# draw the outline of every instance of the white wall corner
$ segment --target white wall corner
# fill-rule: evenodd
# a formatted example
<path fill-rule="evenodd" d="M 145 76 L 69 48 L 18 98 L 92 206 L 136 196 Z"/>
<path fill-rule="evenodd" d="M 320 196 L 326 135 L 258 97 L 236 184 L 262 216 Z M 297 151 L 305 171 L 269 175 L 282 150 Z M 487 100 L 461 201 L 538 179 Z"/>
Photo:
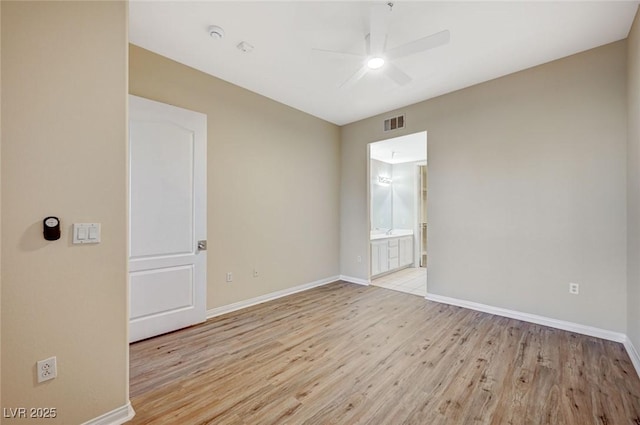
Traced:
<path fill-rule="evenodd" d="M 461 307 L 496 315 L 515 319 L 563 330 L 621 343 L 625 343 L 628 340 L 625 334 L 571 322 L 546 317 L 502 308 L 464 300 L 428 293 L 425 297 L 428 300 Z"/>
<path fill-rule="evenodd" d="M 327 278 L 285 289 L 238 302 L 224 306 L 209 309 L 206 314 L 206 318 L 209 319 L 255 305 L 280 298 L 300 292 L 320 286 L 335 282 L 340 280 L 340 276 L 333 276 Z"/>
<path fill-rule="evenodd" d="M 370 280 L 353 277 L 344 275 L 339 275 L 339 279 L 346 282 L 351 283 L 368 286 L 370 285 Z"/>
<path fill-rule="evenodd" d="M 125 405 L 115 409 L 100 416 L 83 423 L 82 425 L 120 425 L 131 420 L 135 416 L 135 412 L 130 402 Z"/>
<path fill-rule="evenodd" d="M 638 352 L 630 339 L 626 336 L 624 343 L 625 348 L 628 354 L 638 376 L 640 377 L 640 356 Z"/>

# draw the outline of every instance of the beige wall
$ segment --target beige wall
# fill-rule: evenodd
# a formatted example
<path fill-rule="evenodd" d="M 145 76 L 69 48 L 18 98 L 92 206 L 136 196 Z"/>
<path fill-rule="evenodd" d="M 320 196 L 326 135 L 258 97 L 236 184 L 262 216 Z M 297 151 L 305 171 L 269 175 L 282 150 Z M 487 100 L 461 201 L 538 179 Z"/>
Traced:
<path fill-rule="evenodd" d="M 628 90 L 627 94 L 628 108 L 628 144 L 627 165 L 628 169 L 627 188 L 628 209 L 627 214 L 628 236 L 628 266 L 627 270 L 628 286 L 627 309 L 628 314 L 627 323 L 627 334 L 636 348 L 640 350 L 640 12 L 638 12 L 627 41 L 627 78 Z"/>
<path fill-rule="evenodd" d="M 78 424 L 128 404 L 127 288 L 126 283 L 126 186 L 127 5 L 123 2 L 14 2 L 2 1 L 2 177 L 2 318 L 2 407 L 56 407 L 59 415 L 55 420 L 4 420 L 8 423 Z M 102 222 L 102 243 L 91 246 L 73 246 L 70 241 L 72 222 Z M 57 355 L 59 378 L 40 384 L 35 383 L 35 361 Z M 63 227 L 61 240 L 46 242 L 42 236 L 42 219 L 48 215 L 60 216 Z"/>
<path fill-rule="evenodd" d="M 225 305 L 338 275 L 339 271 L 339 130 L 336 126 L 138 47 L 130 46 L 130 93 L 207 114 L 208 118 L 208 309 Z M 233 283 L 225 283 L 225 272 L 233 272 Z M 251 276 L 254 266 L 259 271 L 259 278 Z"/>
<path fill-rule="evenodd" d="M 349 125 L 342 128 L 341 177 L 341 274 L 368 279 L 368 262 L 356 263 L 356 256 L 368 258 L 366 160 L 368 142 L 425 130 L 428 134 L 429 181 L 428 292 L 621 332 L 626 331 L 626 83 L 626 43 L 621 41 Z M 406 113 L 407 130 L 382 134 L 382 119 L 397 113 Z M 579 282 L 581 292 L 578 296 L 568 294 L 568 282 Z"/>
<path fill-rule="evenodd" d="M 2 253 L 1 245 L 2 235 L 2 216 L 1 212 L 2 186 L 0 179 L 0 408 L 5 405 L 2 402 L 2 387 L 1 383 L 2 371 L 1 362 L 2 344 L 2 337 L 1 339 L 2 331 L 1 321 L 2 313 L 2 300 L 1 296 L 2 292 L 2 284 L 1 286 L 2 278 Z M 1 111 L 2 99 L 2 85 L 0 84 L 0 177 L 2 168 L 1 169 L 2 133 L 2 115 Z M 2 10 L 2 2 L 0 2 L 0 47 L 2 44 L 2 36 L 1 38 L 2 30 L 2 16 L 1 12 Z M 2 63 L 1 47 L 0 49 L 0 82 L 2 81 L 1 75 Z M 2 419 L 0 417 L 0 423 L 2 423 Z"/>

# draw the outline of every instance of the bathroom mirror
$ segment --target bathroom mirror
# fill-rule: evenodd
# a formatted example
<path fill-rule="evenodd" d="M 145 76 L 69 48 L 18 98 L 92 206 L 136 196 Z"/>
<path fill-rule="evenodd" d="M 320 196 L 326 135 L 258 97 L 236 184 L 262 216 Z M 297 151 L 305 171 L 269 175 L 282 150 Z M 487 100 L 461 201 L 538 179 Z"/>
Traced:
<path fill-rule="evenodd" d="M 391 229 L 393 226 L 392 220 L 393 214 L 393 198 L 392 165 L 375 159 L 371 159 L 370 166 L 370 172 L 371 180 L 370 184 L 371 190 L 371 230 L 380 229 Z"/>
<path fill-rule="evenodd" d="M 420 211 L 421 207 L 420 198 L 421 173 L 418 167 L 425 166 L 427 161 L 426 142 L 426 131 L 376 142 L 370 144 L 369 168 L 370 174 L 370 221 L 372 234 L 382 231 L 397 230 L 418 231 L 421 223 Z"/>

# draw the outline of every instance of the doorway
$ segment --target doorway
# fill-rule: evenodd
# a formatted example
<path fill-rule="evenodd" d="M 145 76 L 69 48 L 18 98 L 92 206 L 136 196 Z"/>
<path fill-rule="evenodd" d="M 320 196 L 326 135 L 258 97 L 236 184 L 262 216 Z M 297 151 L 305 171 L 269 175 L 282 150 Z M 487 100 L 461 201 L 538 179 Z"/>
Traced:
<path fill-rule="evenodd" d="M 369 200 L 368 204 L 370 227 L 369 241 L 370 247 L 370 281 L 372 285 L 426 297 L 427 277 L 426 226 L 427 196 L 427 132 L 421 132 L 369 144 Z"/>

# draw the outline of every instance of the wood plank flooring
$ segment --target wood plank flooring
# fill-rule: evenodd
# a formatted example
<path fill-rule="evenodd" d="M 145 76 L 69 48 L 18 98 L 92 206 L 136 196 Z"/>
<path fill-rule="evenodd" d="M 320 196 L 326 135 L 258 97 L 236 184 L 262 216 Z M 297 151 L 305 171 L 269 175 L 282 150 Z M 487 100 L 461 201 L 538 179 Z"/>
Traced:
<path fill-rule="evenodd" d="M 212 319 L 207 323 L 131 345 L 131 398 L 136 414 L 130 424 L 379 424 L 464 425 L 468 424 L 559 425 L 640 425 L 640 380 L 621 344 L 424 300 L 415 296 L 381 288 L 338 282 Z"/>

